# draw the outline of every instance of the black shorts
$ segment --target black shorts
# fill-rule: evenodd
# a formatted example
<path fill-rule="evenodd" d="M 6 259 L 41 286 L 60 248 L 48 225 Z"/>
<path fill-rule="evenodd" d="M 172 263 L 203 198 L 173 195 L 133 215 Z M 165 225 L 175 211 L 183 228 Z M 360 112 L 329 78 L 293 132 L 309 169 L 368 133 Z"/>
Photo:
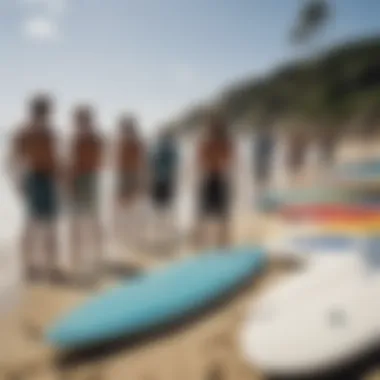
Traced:
<path fill-rule="evenodd" d="M 173 181 L 156 181 L 153 183 L 152 192 L 152 197 L 154 205 L 158 207 L 166 207 L 171 205 L 174 197 L 174 185 Z"/>
<path fill-rule="evenodd" d="M 217 174 L 211 174 L 204 178 L 201 184 L 199 198 L 200 202 L 199 209 L 201 216 L 213 216 L 222 217 L 227 216 L 230 210 L 230 189 L 228 180 L 221 175 Z"/>
<path fill-rule="evenodd" d="M 43 221 L 52 221 L 57 218 L 58 208 L 58 195 L 55 180 L 53 176 L 36 172 L 32 172 L 27 174 L 24 180 L 24 188 L 28 214 L 30 218 Z"/>

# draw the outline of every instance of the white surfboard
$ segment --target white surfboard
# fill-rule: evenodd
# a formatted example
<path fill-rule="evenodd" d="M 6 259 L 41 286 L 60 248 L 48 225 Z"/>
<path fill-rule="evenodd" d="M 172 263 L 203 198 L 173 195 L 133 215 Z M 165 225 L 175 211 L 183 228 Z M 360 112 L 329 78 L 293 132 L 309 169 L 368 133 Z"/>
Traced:
<path fill-rule="evenodd" d="M 287 275 L 255 301 L 250 308 L 250 313 L 261 315 L 271 314 L 280 310 L 291 310 L 291 305 L 298 302 L 304 298 L 311 297 L 319 293 L 324 286 L 333 287 L 345 282 L 349 282 L 354 278 L 362 276 L 363 271 L 363 267 L 359 251 L 353 250 L 350 252 L 331 251 L 327 256 L 325 252 L 314 252 L 310 254 L 310 261 L 307 265 L 300 267 L 298 271 Z"/>
<path fill-rule="evenodd" d="M 263 296 L 259 302 L 253 303 L 241 331 L 240 341 L 243 354 L 248 362 L 261 369 L 264 373 L 289 376 L 296 376 L 305 373 L 331 369 L 347 365 L 358 356 L 380 343 L 380 265 L 362 251 L 362 255 L 351 260 L 319 262 L 319 266 L 310 268 L 307 272 L 286 280 Z"/>

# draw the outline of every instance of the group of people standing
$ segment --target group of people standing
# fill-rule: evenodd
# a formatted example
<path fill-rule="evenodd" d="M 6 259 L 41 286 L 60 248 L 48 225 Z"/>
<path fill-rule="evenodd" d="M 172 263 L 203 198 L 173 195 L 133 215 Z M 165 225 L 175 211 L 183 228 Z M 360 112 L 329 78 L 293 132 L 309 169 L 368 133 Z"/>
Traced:
<path fill-rule="evenodd" d="M 114 144 L 109 143 L 98 127 L 93 108 L 87 105 L 82 105 L 75 108 L 72 119 L 73 132 L 69 144 L 68 154 L 62 155 L 61 141 L 55 129 L 53 117 L 54 105 L 50 96 L 40 95 L 33 98 L 29 104 L 27 118 L 16 131 L 11 145 L 10 172 L 25 205 L 26 221 L 22 242 L 24 272 L 28 280 L 45 276 L 55 279 L 63 276 L 59 266 L 59 255 L 58 222 L 64 204 L 69 211 L 70 229 L 70 252 L 74 269 L 81 258 L 81 252 L 86 240 L 86 232 L 93 242 L 92 252 L 100 269 L 102 265 L 105 238 L 100 207 L 100 178 L 105 168 L 115 173 L 115 192 L 114 231 L 119 237 L 123 236 L 131 205 L 143 194 L 149 194 L 157 211 L 163 212 L 172 208 L 176 192 L 180 157 L 175 136 L 169 130 L 162 131 L 153 147 L 144 141 L 136 119 L 128 115 L 120 118 L 117 128 L 117 137 Z M 199 179 L 198 220 L 194 236 L 199 247 L 205 244 L 207 239 L 203 222 L 209 217 L 220 223 L 216 243 L 223 246 L 230 242 L 229 223 L 231 188 L 231 175 L 234 169 L 235 147 L 224 122 L 214 114 L 207 123 L 206 133 L 197 146 L 195 164 Z M 34 257 L 36 250 L 43 255 L 45 266 L 41 267 L 35 264 Z M 164 212 L 158 217 L 158 223 L 164 223 Z"/>
<path fill-rule="evenodd" d="M 48 274 L 53 278 L 60 278 L 59 259 L 58 221 L 63 209 L 67 209 L 69 217 L 70 254 L 73 267 L 77 267 L 83 258 L 84 244 L 92 243 L 91 254 L 98 268 L 102 267 L 105 248 L 104 216 L 100 206 L 103 192 L 100 188 L 102 174 L 106 171 L 114 173 L 113 220 L 112 230 L 117 240 L 123 240 L 127 248 L 137 235 L 147 238 L 139 214 L 133 212 L 134 207 L 142 197 L 149 198 L 154 207 L 157 231 L 166 226 L 175 237 L 176 218 L 173 209 L 177 188 L 181 158 L 179 144 L 173 131 L 163 130 L 154 144 L 150 145 L 143 137 L 137 121 L 132 115 L 124 115 L 118 120 L 116 140 L 112 143 L 103 134 L 98 126 L 94 109 L 88 105 L 76 106 L 72 116 L 72 133 L 66 154 L 62 154 L 62 142 L 53 126 L 54 103 L 48 95 L 37 95 L 29 103 L 27 118 L 16 131 L 11 145 L 10 172 L 26 207 L 26 222 L 22 243 L 23 261 L 27 278 L 33 278 Z M 193 237 L 195 245 L 200 248 L 211 245 L 226 246 L 231 243 L 231 208 L 234 184 L 239 168 L 236 143 L 226 123 L 218 113 L 211 113 L 206 121 L 203 135 L 195 145 L 194 171 L 196 176 L 196 219 Z M 265 191 L 268 187 L 272 173 L 276 141 L 273 124 L 263 123 L 254 140 L 256 146 L 253 150 L 253 180 L 257 188 Z M 305 157 L 306 141 L 300 133 L 292 139 L 293 144 L 290 148 L 289 165 L 291 171 L 298 171 Z M 43 270 L 34 261 L 35 251 L 43 252 L 45 266 Z M 182 170 L 181 176 L 185 181 L 187 174 Z M 216 227 L 212 235 L 209 226 Z"/>

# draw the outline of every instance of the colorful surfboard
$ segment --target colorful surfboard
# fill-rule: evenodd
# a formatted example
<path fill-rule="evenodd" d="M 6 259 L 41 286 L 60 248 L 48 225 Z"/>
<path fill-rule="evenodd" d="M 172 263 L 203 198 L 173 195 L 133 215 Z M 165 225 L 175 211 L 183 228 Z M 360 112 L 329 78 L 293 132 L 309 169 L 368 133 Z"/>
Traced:
<path fill-rule="evenodd" d="M 306 206 L 312 204 L 317 204 L 334 205 L 339 204 L 344 205 L 373 206 L 380 206 L 380 192 L 361 188 L 360 186 L 353 188 L 336 187 L 316 188 L 304 188 L 281 191 L 270 192 L 263 195 L 258 203 L 260 208 L 264 211 L 276 211 L 280 208 L 288 206 Z"/>
<path fill-rule="evenodd" d="M 318 222 L 339 221 L 345 222 L 362 221 L 369 221 L 377 218 L 380 219 L 380 207 L 372 207 L 367 205 L 343 204 L 311 204 L 309 205 L 300 205 L 286 206 L 280 210 L 280 215 L 287 219 L 294 220 L 305 220 Z"/>
<path fill-rule="evenodd" d="M 320 225 L 320 231 L 335 233 L 357 234 L 364 235 L 380 235 L 380 218 L 374 218 L 369 220 L 353 221 L 354 222 L 346 221 L 340 221 L 326 222 Z"/>
<path fill-rule="evenodd" d="M 335 168 L 334 173 L 339 177 L 351 178 L 355 179 L 367 179 L 380 178 L 380 159 L 373 159 L 375 160 L 370 160 L 359 162 L 351 162 L 339 165 Z"/>

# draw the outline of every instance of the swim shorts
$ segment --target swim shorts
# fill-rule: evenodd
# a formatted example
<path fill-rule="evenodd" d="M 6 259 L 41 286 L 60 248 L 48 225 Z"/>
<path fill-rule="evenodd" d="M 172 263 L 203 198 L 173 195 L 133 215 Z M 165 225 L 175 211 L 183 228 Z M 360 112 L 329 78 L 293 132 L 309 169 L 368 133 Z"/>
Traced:
<path fill-rule="evenodd" d="M 174 182 L 173 180 L 169 180 L 161 181 L 157 180 L 153 182 L 152 191 L 152 199 L 155 206 L 160 207 L 167 207 L 171 205 L 174 197 Z"/>
<path fill-rule="evenodd" d="M 199 198 L 200 204 L 199 206 L 201 215 L 208 216 L 225 217 L 229 213 L 230 203 L 230 190 L 228 181 L 223 175 L 219 174 L 208 174 L 203 180 L 200 187 L 200 191 Z"/>
<path fill-rule="evenodd" d="M 25 182 L 25 197 L 28 215 L 32 219 L 44 221 L 51 221 L 56 218 L 58 210 L 58 198 L 56 182 L 53 176 L 48 174 L 35 172 L 26 173 Z"/>

